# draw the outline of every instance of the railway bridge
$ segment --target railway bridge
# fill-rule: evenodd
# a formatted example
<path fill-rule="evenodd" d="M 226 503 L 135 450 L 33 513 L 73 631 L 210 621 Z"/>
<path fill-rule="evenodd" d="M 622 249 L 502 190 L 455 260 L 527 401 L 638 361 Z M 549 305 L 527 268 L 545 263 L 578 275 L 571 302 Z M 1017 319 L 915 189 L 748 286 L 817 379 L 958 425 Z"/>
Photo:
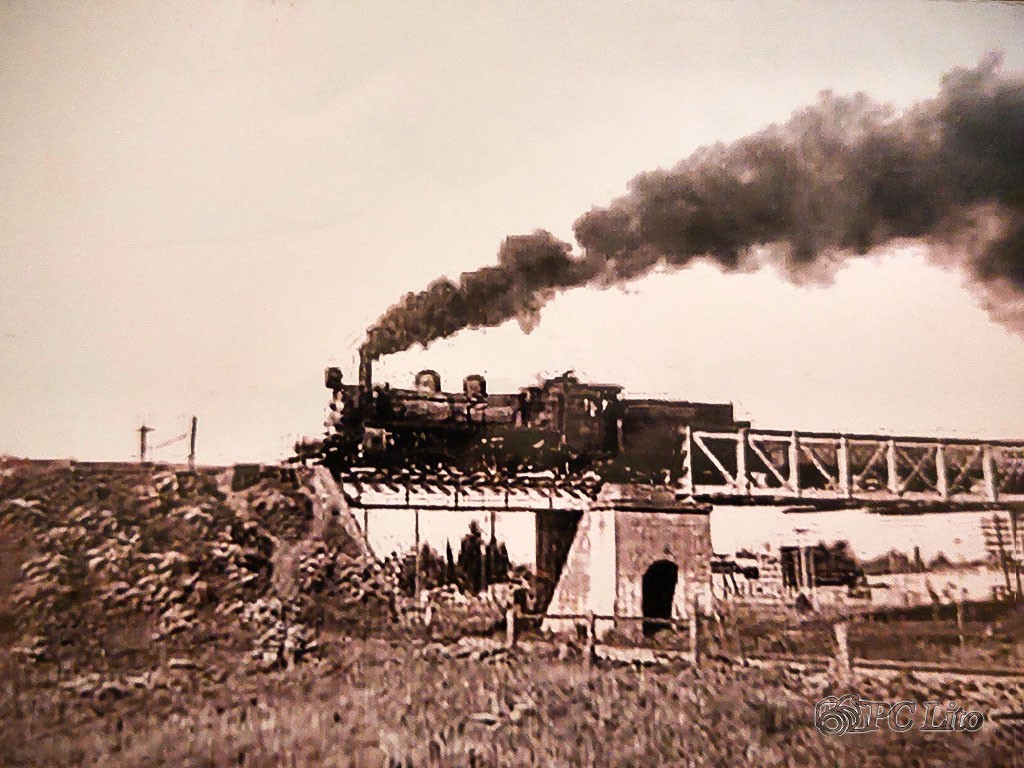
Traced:
<path fill-rule="evenodd" d="M 678 471 L 660 484 L 607 482 L 589 487 L 559 477 L 484 478 L 399 476 L 355 470 L 339 477 L 342 494 L 372 548 L 382 555 L 429 543 L 440 551 L 457 541 L 471 520 L 502 540 L 525 536 L 532 540 L 518 552 L 528 554 L 537 575 L 539 595 L 551 629 L 570 628 L 580 615 L 607 617 L 595 624 L 602 632 L 616 625 L 617 617 L 685 618 L 711 582 L 710 513 L 717 508 L 785 506 L 795 511 L 864 508 L 886 514 L 917 514 L 964 510 L 1009 510 L 1017 542 L 1016 522 L 1024 510 L 1024 441 L 951 439 L 751 429 L 716 431 L 686 427 L 680 434 Z"/>

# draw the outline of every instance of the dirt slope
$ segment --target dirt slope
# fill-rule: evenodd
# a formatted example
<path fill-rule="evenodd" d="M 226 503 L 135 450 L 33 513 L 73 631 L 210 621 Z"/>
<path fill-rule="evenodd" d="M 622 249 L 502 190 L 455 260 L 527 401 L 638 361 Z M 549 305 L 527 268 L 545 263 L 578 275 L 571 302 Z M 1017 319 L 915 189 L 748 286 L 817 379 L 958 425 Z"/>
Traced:
<path fill-rule="evenodd" d="M 5 459 L 0 472 L 0 642 L 22 656 L 88 667 L 95 659 L 117 660 L 119 666 L 144 666 L 168 654 L 199 654 L 212 647 L 251 651 L 253 662 L 265 666 L 283 665 L 316 649 L 318 631 L 326 622 L 356 610 L 361 614 L 387 612 L 391 583 L 385 568 L 371 559 L 359 531 L 330 478 L 322 469 L 245 465 L 188 470 L 160 465 L 39 462 Z"/>

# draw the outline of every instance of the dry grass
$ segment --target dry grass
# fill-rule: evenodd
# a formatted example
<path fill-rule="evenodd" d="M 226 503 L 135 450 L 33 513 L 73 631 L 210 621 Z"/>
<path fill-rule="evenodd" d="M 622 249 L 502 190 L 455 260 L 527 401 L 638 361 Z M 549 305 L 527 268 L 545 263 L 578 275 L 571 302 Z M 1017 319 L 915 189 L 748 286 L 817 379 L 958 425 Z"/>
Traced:
<path fill-rule="evenodd" d="M 298 667 L 288 672 L 257 675 L 191 673 L 166 689 L 136 691 L 121 699 L 72 699 L 42 670 L 8 664 L 4 671 L 0 711 L 4 724 L 0 750 L 7 765 L 208 766 L 688 766 L 948 765 L 949 754 L 958 754 L 958 765 L 1015 765 L 1016 756 L 989 726 L 977 734 L 879 733 L 865 736 L 823 737 L 812 726 L 813 704 L 830 686 L 824 677 L 708 665 L 699 674 L 685 668 L 597 668 L 577 657 L 561 658 L 535 650 L 484 661 L 432 657 L 396 641 L 349 640 L 328 649 L 328 661 Z M 922 694 L 898 682 L 878 689 L 875 695 Z"/>
<path fill-rule="evenodd" d="M 1004 603 L 967 604 L 965 611 L 962 647 L 954 606 L 942 606 L 934 618 L 929 609 L 918 610 L 914 614 L 882 613 L 875 615 L 852 615 L 847 617 L 851 654 L 865 659 L 914 661 L 962 667 L 1004 667 L 1024 669 L 1024 604 Z M 703 638 L 705 645 L 732 655 L 755 654 L 832 655 L 834 651 L 832 624 L 839 615 L 803 615 L 792 612 L 774 612 L 738 607 L 724 615 L 724 631 L 705 622 Z"/>
<path fill-rule="evenodd" d="M 213 560 L 214 533 L 193 528 L 196 508 L 214 521 L 211 531 L 252 521 L 293 553 L 311 542 L 309 510 L 288 484 L 271 478 L 227 494 L 217 473 L 172 481 L 146 468 L 41 468 L 3 477 L 0 497 L 39 501 L 38 507 L 2 506 L 0 545 L 0 763 L 15 766 L 425 766 L 846 766 L 946 766 L 954 753 L 960 765 L 1023 766 L 1024 742 L 1014 747 L 1000 729 L 987 726 L 978 734 L 881 733 L 855 737 L 824 737 L 812 727 L 813 703 L 834 689 L 824 676 L 709 662 L 698 672 L 684 668 L 594 667 L 570 646 L 544 644 L 486 657 L 455 658 L 427 642 L 426 633 L 368 622 L 365 610 L 344 638 L 330 633 L 344 629 L 345 621 L 326 622 L 321 655 L 284 672 L 258 672 L 237 618 L 216 612 L 229 598 L 248 605 L 280 589 L 281 569 L 241 590 L 231 568 L 248 578 L 244 567 Z M 146 557 L 174 552 L 185 555 L 189 569 L 167 566 L 164 579 L 171 586 L 199 574 L 209 587 L 195 603 L 194 629 L 154 641 L 167 600 L 125 604 L 115 615 L 106 596 L 112 568 L 131 587 L 151 573 Z M 983 709 L 1020 707 L 1024 686 L 939 685 L 906 678 L 864 682 L 863 694 L 885 699 L 950 697 Z M 705 625 L 707 647 L 735 657 L 754 650 L 755 639 L 792 645 L 792 651 L 829 652 L 827 633 L 804 626 L 745 624 L 742 616 L 730 616 L 724 638 Z M 27 582 L 21 566 L 46 552 L 63 558 L 54 599 L 36 611 L 37 601 L 17 601 Z M 439 611 L 429 633 L 436 639 L 453 639 L 471 623 L 472 605 L 459 614 Z M 88 552 L 115 539 L 118 532 L 130 532 L 130 558 L 111 550 L 108 566 L 89 565 Z M 29 634 L 45 638 L 48 652 L 34 657 L 10 655 L 10 648 Z M 236 545 L 242 564 L 258 555 L 261 538 Z M 84 533 L 70 541 L 68 522 L 80 519 Z M 650 644 L 684 642 L 686 637 L 664 635 Z M 319 590 L 315 600 L 320 607 L 337 598 Z M 493 627 L 495 616 L 479 616 L 482 628 Z"/>

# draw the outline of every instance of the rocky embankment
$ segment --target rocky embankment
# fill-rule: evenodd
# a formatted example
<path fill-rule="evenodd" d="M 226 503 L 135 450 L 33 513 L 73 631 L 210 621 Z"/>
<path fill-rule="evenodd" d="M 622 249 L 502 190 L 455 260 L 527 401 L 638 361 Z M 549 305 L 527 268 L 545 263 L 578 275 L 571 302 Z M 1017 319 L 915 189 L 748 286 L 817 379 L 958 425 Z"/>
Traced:
<path fill-rule="evenodd" d="M 104 663 L 126 669 L 149 667 L 157 659 L 194 658 L 213 648 L 238 650 L 257 668 L 284 667 L 316 651 L 321 628 L 350 619 L 387 621 L 395 615 L 396 566 L 375 561 L 331 480 L 322 468 L 241 466 L 188 471 L 157 465 L 19 461 L 6 459 L 0 468 L 0 638 L 14 654 L 40 663 L 53 662 L 84 671 Z"/>

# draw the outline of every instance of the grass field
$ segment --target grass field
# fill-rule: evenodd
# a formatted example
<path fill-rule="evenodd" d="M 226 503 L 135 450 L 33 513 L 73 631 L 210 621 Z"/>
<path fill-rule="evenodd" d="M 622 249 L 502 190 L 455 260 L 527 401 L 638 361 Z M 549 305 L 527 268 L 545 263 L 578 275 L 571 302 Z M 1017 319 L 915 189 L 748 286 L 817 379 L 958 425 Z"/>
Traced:
<path fill-rule="evenodd" d="M 4 470 L 0 492 L 0 764 L 15 766 L 431 766 L 629 766 L 942 766 L 949 765 L 1024 766 L 1024 736 L 991 723 L 975 734 L 882 733 L 825 737 L 813 727 L 813 705 L 825 695 L 842 693 L 826 675 L 783 667 L 762 669 L 728 661 L 759 649 L 827 654 L 828 632 L 801 619 L 730 616 L 722 639 L 706 624 L 707 658 L 701 668 L 592 665 L 578 646 L 546 639 L 513 649 L 452 644 L 459 635 L 439 617 L 428 632 L 392 622 L 365 586 L 382 583 L 377 567 L 318 529 L 304 478 L 257 474 L 245 482 L 216 468 L 196 475 L 134 465 L 107 467 L 20 464 Z M 1024 682 L 938 681 L 904 674 L 857 681 L 862 695 L 885 700 L 950 700 L 986 712 L 1024 709 Z M 972 617 L 972 637 L 993 626 L 977 657 L 1019 661 L 1020 617 Z M 946 616 L 925 640 L 908 639 L 889 648 L 930 654 L 956 651 Z M 852 637 L 899 638 L 912 624 L 893 621 L 854 628 Z M 297 665 L 264 664 L 266 653 L 289 647 L 309 651 Z M 358 617 L 327 610 L 351 603 L 357 593 Z M 309 643 L 296 647 L 294 629 Z"/>
<path fill-rule="evenodd" d="M 571 653 L 514 652 L 482 660 L 431 656 L 429 646 L 411 647 L 404 642 L 362 639 L 331 644 L 324 660 L 277 673 L 249 675 L 232 672 L 227 657 L 210 669 L 172 671 L 154 685 L 80 698 L 65 691 L 50 671 L 7 664 L 0 689 L 0 712 L 4 725 L 0 748 L 6 765 L 207 766 L 727 766 L 946 766 L 954 753 L 959 765 L 1012 766 L 1021 764 L 1011 740 L 989 727 L 976 734 L 880 733 L 828 738 L 813 729 L 813 703 L 832 688 L 825 677 L 712 665 L 697 671 L 681 668 L 595 667 Z M 876 687 L 875 695 L 912 697 L 924 693 L 905 681 Z"/>

